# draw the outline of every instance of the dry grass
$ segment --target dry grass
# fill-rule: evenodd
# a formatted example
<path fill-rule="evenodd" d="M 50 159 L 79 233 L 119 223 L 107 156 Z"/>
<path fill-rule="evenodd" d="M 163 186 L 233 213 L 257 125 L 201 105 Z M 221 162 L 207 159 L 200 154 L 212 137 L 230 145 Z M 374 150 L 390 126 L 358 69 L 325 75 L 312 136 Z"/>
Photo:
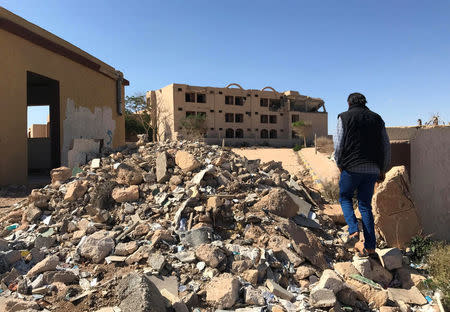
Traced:
<path fill-rule="evenodd" d="M 339 186 L 337 182 L 333 181 L 331 182 L 327 181 L 322 183 L 323 187 L 322 194 L 325 199 L 330 203 L 335 204 L 339 202 Z"/>
<path fill-rule="evenodd" d="M 318 137 L 316 143 L 317 141 L 317 147 L 319 152 L 329 155 L 330 155 L 333 153 L 334 149 L 333 140 L 327 137 Z"/>
<path fill-rule="evenodd" d="M 450 244 L 443 242 L 439 242 L 434 245 L 431 250 L 427 258 L 428 265 L 430 274 L 432 276 L 432 280 L 436 287 L 442 291 L 443 295 L 443 304 L 447 311 L 450 311 Z"/>

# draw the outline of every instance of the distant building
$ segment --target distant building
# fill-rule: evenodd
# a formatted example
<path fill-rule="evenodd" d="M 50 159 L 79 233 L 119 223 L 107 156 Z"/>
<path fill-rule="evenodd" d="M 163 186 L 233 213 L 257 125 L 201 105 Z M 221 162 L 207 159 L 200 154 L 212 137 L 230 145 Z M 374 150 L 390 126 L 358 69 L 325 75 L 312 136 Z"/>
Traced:
<path fill-rule="evenodd" d="M 46 138 L 50 137 L 48 124 L 32 124 L 30 128 L 29 127 L 28 138 Z"/>
<path fill-rule="evenodd" d="M 308 139 L 311 143 L 315 134 L 319 137 L 328 135 L 327 120 L 327 114 L 323 100 L 319 98 L 313 98 L 303 95 L 296 91 L 287 91 L 280 93 L 270 87 L 266 87 L 260 90 L 244 89 L 239 85 L 234 83 L 223 88 L 192 86 L 184 84 L 172 84 L 158 90 L 147 92 L 146 97 L 148 102 L 153 109 L 153 114 L 156 119 L 159 140 L 175 140 L 180 139 L 182 130 L 181 121 L 186 117 L 192 115 L 204 116 L 206 120 L 206 143 L 219 143 L 224 139 L 228 143 L 266 144 L 276 146 L 287 146 L 301 141 L 293 132 L 292 123 L 300 120 L 311 122 Z"/>
<path fill-rule="evenodd" d="M 125 144 L 124 98 L 124 86 L 129 84 L 121 72 L 66 41 L 47 31 L 0 7 L 0 67 L 2 75 L 0 77 L 0 108 L 2 112 L 0 116 L 0 149 L 2 153 L 0 160 L 0 185 L 9 184 L 26 184 L 29 171 L 38 170 L 45 172 L 52 168 L 69 164 L 68 153 L 73 146 L 75 139 L 90 139 L 100 141 L 103 146 L 116 147 Z M 50 116 L 48 132 L 49 138 L 27 139 L 27 106 L 48 106 Z"/>

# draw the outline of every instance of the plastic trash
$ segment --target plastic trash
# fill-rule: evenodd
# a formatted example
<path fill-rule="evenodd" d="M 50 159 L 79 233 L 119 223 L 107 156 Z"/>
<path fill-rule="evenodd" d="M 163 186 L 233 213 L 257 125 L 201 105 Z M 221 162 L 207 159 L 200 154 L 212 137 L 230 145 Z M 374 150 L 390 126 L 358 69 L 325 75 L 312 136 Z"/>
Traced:
<path fill-rule="evenodd" d="M 6 227 L 6 230 L 10 231 L 15 229 L 19 227 L 19 224 L 15 223 L 16 224 L 12 224 Z"/>
<path fill-rule="evenodd" d="M 182 218 L 180 221 L 179 230 L 182 231 L 186 231 L 187 220 L 186 218 Z"/>

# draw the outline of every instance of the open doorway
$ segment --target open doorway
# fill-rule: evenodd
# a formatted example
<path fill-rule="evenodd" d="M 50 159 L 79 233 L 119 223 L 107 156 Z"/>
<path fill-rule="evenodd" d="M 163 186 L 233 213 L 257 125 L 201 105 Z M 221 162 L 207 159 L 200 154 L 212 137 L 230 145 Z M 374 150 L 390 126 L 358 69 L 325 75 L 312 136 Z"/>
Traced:
<path fill-rule="evenodd" d="M 27 72 L 27 105 L 28 113 L 27 117 L 28 157 L 28 173 L 30 180 L 37 177 L 48 177 L 50 169 L 60 167 L 60 115 L 59 92 L 59 82 L 35 73 Z"/>

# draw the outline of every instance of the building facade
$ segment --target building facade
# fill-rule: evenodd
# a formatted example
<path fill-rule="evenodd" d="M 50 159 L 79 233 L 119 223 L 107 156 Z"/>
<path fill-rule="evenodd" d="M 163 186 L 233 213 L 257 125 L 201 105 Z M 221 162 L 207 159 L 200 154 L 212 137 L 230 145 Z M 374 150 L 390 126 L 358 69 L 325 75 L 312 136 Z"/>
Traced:
<path fill-rule="evenodd" d="M 239 85 L 234 83 L 223 88 L 192 86 L 184 84 L 172 84 L 158 90 L 148 91 L 146 95 L 149 106 L 153 108 L 153 115 L 156 120 L 159 140 L 176 140 L 182 138 L 182 123 L 185 118 L 192 115 L 201 116 L 206 119 L 206 129 L 205 142 L 219 144 L 223 139 L 230 144 L 247 143 L 253 145 L 289 146 L 301 140 L 293 133 L 292 123 L 298 121 L 305 121 L 311 123 L 307 135 L 307 141 L 312 142 L 314 135 L 321 136 L 327 136 L 328 132 L 327 123 L 327 114 L 323 100 L 302 95 L 295 91 L 278 92 L 269 86 L 260 90 L 244 89 Z"/>
<path fill-rule="evenodd" d="M 73 45 L 1 7 L 0 8 L 0 66 L 2 73 L 0 80 L 0 107 L 3 112 L 0 116 L 0 148 L 2 152 L 0 159 L 0 185 L 9 184 L 27 184 L 29 157 L 34 157 L 29 151 L 29 142 L 27 138 L 27 107 L 32 106 L 49 106 L 50 118 L 49 140 L 42 139 L 42 144 L 32 150 L 51 149 L 44 152 L 52 158 L 46 162 L 51 164 L 50 168 L 68 164 L 68 152 L 73 146 L 73 140 L 79 138 L 100 140 L 104 146 L 116 147 L 125 143 L 125 128 L 123 112 L 124 108 L 124 87 L 128 82 L 120 72 Z"/>

